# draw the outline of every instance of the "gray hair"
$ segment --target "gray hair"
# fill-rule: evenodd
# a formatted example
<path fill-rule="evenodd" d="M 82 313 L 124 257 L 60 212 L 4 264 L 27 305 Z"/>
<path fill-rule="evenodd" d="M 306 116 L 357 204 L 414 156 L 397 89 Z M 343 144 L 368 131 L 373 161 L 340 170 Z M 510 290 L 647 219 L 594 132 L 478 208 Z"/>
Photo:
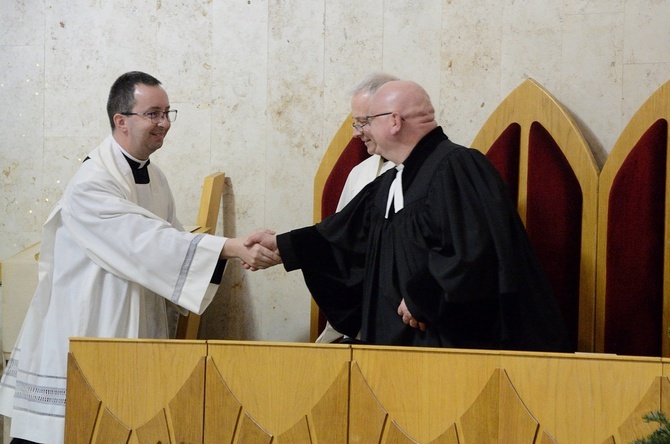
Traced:
<path fill-rule="evenodd" d="M 375 72 L 368 75 L 363 79 L 350 91 L 350 95 L 353 96 L 366 92 L 373 94 L 383 85 L 388 82 L 393 81 L 400 80 L 395 76 L 389 74 L 381 72 Z"/>

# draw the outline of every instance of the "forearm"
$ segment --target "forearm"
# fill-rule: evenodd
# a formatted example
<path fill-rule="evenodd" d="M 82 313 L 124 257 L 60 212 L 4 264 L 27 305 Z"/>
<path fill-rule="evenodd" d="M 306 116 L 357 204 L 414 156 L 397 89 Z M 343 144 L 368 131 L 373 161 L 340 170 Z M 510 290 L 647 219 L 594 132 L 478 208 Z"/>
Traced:
<path fill-rule="evenodd" d="M 222 249 L 220 255 L 220 259 L 224 259 L 239 258 L 241 253 L 241 248 L 243 248 L 242 240 L 239 238 L 226 238 Z"/>

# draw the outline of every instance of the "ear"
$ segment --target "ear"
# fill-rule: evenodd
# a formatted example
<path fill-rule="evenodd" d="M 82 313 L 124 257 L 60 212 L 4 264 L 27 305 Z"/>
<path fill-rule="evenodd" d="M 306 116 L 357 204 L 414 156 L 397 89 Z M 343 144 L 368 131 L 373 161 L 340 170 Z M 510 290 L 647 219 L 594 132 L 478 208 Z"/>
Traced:
<path fill-rule="evenodd" d="M 391 133 L 395 135 L 396 134 L 400 131 L 404 122 L 402 118 L 399 113 L 395 112 L 394 111 L 390 117 L 392 120 Z"/>
<path fill-rule="evenodd" d="M 113 116 L 114 123 L 117 130 L 120 131 L 126 132 L 127 130 L 127 116 L 118 113 Z"/>

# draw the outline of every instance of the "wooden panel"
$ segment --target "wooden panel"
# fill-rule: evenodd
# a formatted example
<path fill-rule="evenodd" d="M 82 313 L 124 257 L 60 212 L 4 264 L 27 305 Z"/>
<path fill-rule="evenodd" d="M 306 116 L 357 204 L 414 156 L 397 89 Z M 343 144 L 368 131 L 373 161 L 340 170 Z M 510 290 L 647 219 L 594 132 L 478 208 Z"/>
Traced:
<path fill-rule="evenodd" d="M 349 431 L 349 442 L 353 443 L 363 443 L 379 442 L 382 436 L 388 415 L 378 400 L 365 379 L 357 363 L 353 361 L 351 369 Z"/>
<path fill-rule="evenodd" d="M 500 369 L 496 369 L 487 383 L 484 387 L 475 401 L 464 413 L 461 419 L 460 433 L 463 437 L 464 442 L 468 442 L 486 444 L 501 442 L 502 438 L 500 435 L 500 419 L 499 414 L 501 407 L 499 403 L 500 393 L 500 378 L 495 376 Z"/>
<path fill-rule="evenodd" d="M 658 376 L 650 386 L 646 394 L 624 422 L 618 429 L 619 441 L 626 443 L 632 442 L 640 437 L 647 436 L 657 428 L 659 424 L 644 422 L 643 417 L 647 413 L 660 410 L 662 377 Z"/>
<path fill-rule="evenodd" d="M 209 355 L 219 372 L 220 376 L 242 408 L 242 412 L 273 436 L 279 436 L 307 417 L 308 424 L 315 440 L 322 443 L 323 418 L 330 415 L 327 436 L 346 436 L 347 421 L 346 410 L 348 391 L 339 391 L 348 388 L 348 382 L 343 378 L 342 368 L 349 364 L 351 349 L 344 345 L 290 344 L 247 342 L 209 341 Z M 312 411 L 316 411 L 319 421 L 312 417 Z M 338 392 L 330 390 L 335 385 Z"/>
<path fill-rule="evenodd" d="M 315 405 L 311 410 L 311 428 L 313 431 L 313 435 L 318 437 L 320 442 L 333 443 L 346 442 L 347 438 L 347 428 L 340 426 L 333 427 L 333 418 L 347 418 L 349 410 L 349 397 L 342 394 L 349 394 L 349 362 L 346 362 L 341 365 L 341 370 L 336 379 L 323 396 Z"/>
<path fill-rule="evenodd" d="M 386 431 L 384 435 L 383 444 L 418 444 L 418 442 L 413 439 L 405 433 L 395 421 L 391 421 L 387 423 Z"/>
<path fill-rule="evenodd" d="M 661 386 L 661 410 L 665 413 L 668 418 L 670 418 L 670 359 L 663 359 L 663 378 Z"/>
<path fill-rule="evenodd" d="M 466 411 L 461 419 L 461 433 L 465 442 L 487 443 L 510 442 L 532 442 L 537 433 L 538 424 L 525 407 L 512 386 L 506 373 L 500 369 L 496 369 L 473 405 Z"/>
<path fill-rule="evenodd" d="M 193 371 L 188 379 L 180 389 L 175 397 L 169 403 L 169 416 L 174 434 L 175 441 L 178 443 L 197 443 L 203 441 L 203 423 L 205 379 L 205 356 L 203 356 Z"/>
<path fill-rule="evenodd" d="M 235 398 L 226 384 L 211 357 L 207 357 L 206 384 L 205 421 L 204 439 L 205 443 L 220 444 L 233 443 L 236 431 L 242 410 L 242 406 Z"/>
<path fill-rule="evenodd" d="M 460 443 L 456 426 L 455 424 L 451 425 L 444 433 L 433 440 L 429 444 L 458 444 Z"/>
<path fill-rule="evenodd" d="M 131 429 L 127 427 L 120 422 L 110 413 L 108 409 L 104 409 L 102 413 L 95 442 L 99 444 L 125 444 L 129 442 L 131 433 Z M 76 443 L 80 441 L 72 441 Z"/>
<path fill-rule="evenodd" d="M 217 341 L 148 341 L 73 339 L 69 364 L 66 425 L 66 442 L 122 443 L 169 442 L 240 443 L 244 442 L 393 443 L 472 444 L 513 442 L 598 444 L 606 442 L 620 444 L 650 432 L 655 424 L 643 424 L 642 415 L 659 408 L 667 414 L 670 403 L 670 359 L 625 357 L 612 355 L 531 353 L 492 351 L 306 344 L 252 343 Z M 179 429 L 180 421 L 193 421 L 192 428 Z M 204 427 L 204 439 L 199 440 L 197 427 Z M 206 420 L 195 418 L 199 407 Z M 82 406 L 91 412 L 77 413 Z"/>
<path fill-rule="evenodd" d="M 203 358 L 207 353 L 206 343 L 201 341 L 168 341 L 75 338 L 70 340 L 70 352 L 92 392 L 118 421 L 120 426 L 133 430 L 144 427 L 146 437 L 163 436 L 163 424 L 167 427 L 174 425 L 172 420 L 165 417 L 164 411 L 180 392 L 198 398 L 193 404 L 181 397 L 182 406 L 173 405 L 176 412 L 191 411 L 188 420 L 193 421 L 192 427 L 202 427 L 202 388 L 199 392 L 191 384 L 205 378 L 197 373 L 204 373 Z M 72 385 L 68 379 L 67 399 L 82 399 L 77 389 L 79 385 L 74 377 Z M 66 430 L 72 423 L 80 421 L 77 415 L 67 414 L 66 419 Z M 176 420 L 179 436 L 184 430 L 181 419 Z M 130 443 L 136 443 L 139 435 L 132 433 Z M 200 413 L 194 416 L 194 404 L 197 412 L 197 403 L 200 403 Z M 67 409 L 73 409 L 78 403 L 67 403 Z M 76 367 L 69 365 L 68 372 Z M 83 442 L 73 439 L 72 442 Z M 186 391 L 181 390 L 186 385 Z"/>
<path fill-rule="evenodd" d="M 538 422 L 528 410 L 514 388 L 505 370 L 500 369 L 495 376 L 498 378 L 499 396 L 499 442 L 531 442 L 538 432 L 539 426 Z"/>
<path fill-rule="evenodd" d="M 195 231 L 210 234 L 214 234 L 216 230 L 219 215 L 221 208 L 221 204 L 225 179 L 225 173 L 219 172 L 205 177 L 201 194 L 201 198 L 196 223 L 200 227 Z"/>
<path fill-rule="evenodd" d="M 239 443 L 269 444 L 272 442 L 273 438 L 272 434 L 263 429 L 255 420 L 245 413 L 242 418 L 238 442 Z"/>
<path fill-rule="evenodd" d="M 147 444 L 168 443 L 172 442 L 168 426 L 165 410 L 161 410 L 152 418 L 146 423 L 136 428 L 135 432 L 138 444 Z"/>
<path fill-rule="evenodd" d="M 66 442 L 87 443 L 91 442 L 95 425 L 101 405 L 101 401 L 89 384 L 79 365 L 75 356 L 71 353 L 68 353 L 68 363 L 66 399 L 76 399 L 77 402 L 66 403 L 66 415 L 65 434 Z M 77 424 L 76 428 L 72 425 Z"/>
<path fill-rule="evenodd" d="M 557 443 L 553 437 L 545 431 L 542 431 L 540 437 L 538 441 L 539 444 L 557 444 Z"/>
<path fill-rule="evenodd" d="M 514 388 L 528 410 L 545 430 L 560 443 L 600 443 L 616 431 L 644 398 L 650 386 L 663 369 L 659 358 L 633 358 L 608 355 L 576 354 L 520 354 L 501 352 L 500 366 L 506 371 Z"/>
<path fill-rule="evenodd" d="M 444 349 L 389 347 L 353 346 L 353 358 L 371 392 L 383 411 L 388 412 L 389 420 L 393 420 L 414 439 L 420 442 L 429 442 L 444 434 L 447 429 L 459 421 L 464 413 L 477 399 L 499 365 L 500 359 L 497 354 L 480 351 L 445 353 Z M 378 426 L 378 413 L 370 408 L 357 408 L 355 401 L 357 394 L 352 388 L 352 396 L 350 434 L 363 433 Z M 352 369 L 352 387 L 356 380 Z"/>
<path fill-rule="evenodd" d="M 662 371 L 660 360 L 652 358 L 619 358 L 596 355 L 548 354 L 391 348 L 355 346 L 353 357 L 368 385 L 384 411 L 388 412 L 388 421 L 395 421 L 411 438 L 421 442 L 429 442 L 444 434 L 452 424 L 457 424 L 458 438 L 465 442 L 510 442 L 534 436 L 538 428 L 558 443 L 598 443 L 615 433 L 639 407 L 647 395 L 650 385 Z M 494 376 L 499 373 L 506 375 L 501 384 Z M 353 418 L 350 427 L 353 434 L 357 431 Z M 352 391 L 352 413 L 354 408 Z"/>
<path fill-rule="evenodd" d="M 313 442 L 310 435 L 310 431 L 307 418 L 306 416 L 299 420 L 296 424 L 285 432 L 278 436 L 276 441 L 280 444 L 289 444 L 300 443 L 309 444 Z"/>

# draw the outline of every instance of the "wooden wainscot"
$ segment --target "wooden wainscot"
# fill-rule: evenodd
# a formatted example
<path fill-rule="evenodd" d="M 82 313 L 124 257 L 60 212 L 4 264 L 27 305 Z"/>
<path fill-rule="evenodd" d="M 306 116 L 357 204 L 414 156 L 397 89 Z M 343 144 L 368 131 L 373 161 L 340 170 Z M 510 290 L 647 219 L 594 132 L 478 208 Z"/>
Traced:
<path fill-rule="evenodd" d="M 451 444 L 522 443 L 627 443 L 650 434 L 658 425 L 644 422 L 643 415 L 654 410 L 668 413 L 670 360 L 662 358 L 629 357 L 600 354 L 569 354 L 312 344 L 217 341 L 157 341 L 72 338 L 70 346 L 67 393 L 66 442 L 71 443 L 327 443 L 446 443 Z"/>

